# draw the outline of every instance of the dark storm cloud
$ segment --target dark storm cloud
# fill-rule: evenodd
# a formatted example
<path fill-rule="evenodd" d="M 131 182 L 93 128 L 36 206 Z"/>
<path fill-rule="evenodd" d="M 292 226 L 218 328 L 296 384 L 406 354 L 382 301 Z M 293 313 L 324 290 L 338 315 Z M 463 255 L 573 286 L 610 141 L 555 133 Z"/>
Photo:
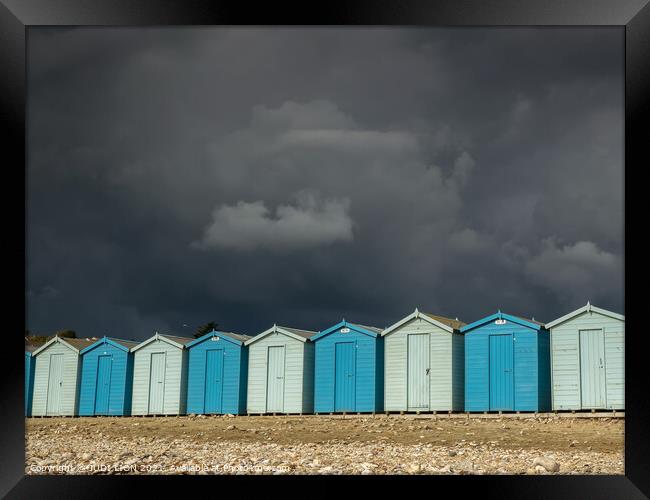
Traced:
<path fill-rule="evenodd" d="M 470 321 L 497 308 L 549 321 L 587 301 L 622 312 L 623 192 L 623 38 L 621 29 L 81 29 L 38 29 L 29 32 L 28 173 L 28 328 L 46 332 L 69 326 L 84 334 L 144 338 L 157 329 L 187 335 L 198 324 L 214 319 L 230 330 L 257 333 L 273 322 L 320 330 L 342 318 L 385 327 L 417 307 Z"/>

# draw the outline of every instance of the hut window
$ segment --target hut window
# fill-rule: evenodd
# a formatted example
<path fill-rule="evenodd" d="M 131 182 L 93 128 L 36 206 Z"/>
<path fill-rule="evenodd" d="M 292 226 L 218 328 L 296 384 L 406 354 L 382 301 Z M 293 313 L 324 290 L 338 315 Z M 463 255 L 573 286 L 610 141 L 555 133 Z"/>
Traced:
<path fill-rule="evenodd" d="M 497 319 L 496 321 L 495 319 L 495 324 L 500 324 L 498 325 L 505 324 L 508 322 L 506 320 L 502 319 Z"/>
<path fill-rule="evenodd" d="M 340 331 L 340 333 L 349 333 L 350 331 L 350 329 L 346 327 L 347 328 L 342 328 Z"/>

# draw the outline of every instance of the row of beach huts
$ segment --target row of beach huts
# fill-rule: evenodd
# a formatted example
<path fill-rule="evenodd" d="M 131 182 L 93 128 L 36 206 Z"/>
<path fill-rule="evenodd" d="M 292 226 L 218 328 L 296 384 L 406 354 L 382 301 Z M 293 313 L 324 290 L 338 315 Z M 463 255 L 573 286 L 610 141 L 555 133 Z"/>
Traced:
<path fill-rule="evenodd" d="M 542 412 L 551 410 L 624 409 L 624 316 L 588 304 L 548 324 L 499 312 L 469 324 L 417 310 L 385 330 L 343 321 L 319 333 L 276 325 L 253 337 L 215 330 L 197 339 L 158 334 L 140 343 L 113 338 L 75 339 L 55 337 L 38 348 L 26 348 L 25 409 L 26 416 L 165 415 L 200 414 L 284 414 L 386 412 L 489 412 L 493 411 Z"/>

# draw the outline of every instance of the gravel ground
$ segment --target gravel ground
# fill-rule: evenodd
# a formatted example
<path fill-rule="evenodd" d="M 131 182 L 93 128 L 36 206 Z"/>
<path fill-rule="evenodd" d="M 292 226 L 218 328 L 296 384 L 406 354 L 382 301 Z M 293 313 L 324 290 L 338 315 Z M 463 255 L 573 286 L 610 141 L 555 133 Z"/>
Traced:
<path fill-rule="evenodd" d="M 224 416 L 65 418 L 27 418 L 26 449 L 26 474 L 384 474 L 624 474 L 624 419 L 598 418 L 446 418 L 378 415 L 337 417 L 324 416 L 240 417 Z"/>

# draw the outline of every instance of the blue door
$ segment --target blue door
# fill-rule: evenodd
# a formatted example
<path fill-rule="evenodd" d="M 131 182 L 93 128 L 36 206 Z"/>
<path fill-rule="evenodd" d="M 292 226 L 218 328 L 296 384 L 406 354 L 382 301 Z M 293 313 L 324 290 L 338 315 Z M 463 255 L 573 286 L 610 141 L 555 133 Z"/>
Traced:
<path fill-rule="evenodd" d="M 205 413 L 221 413 L 222 409 L 223 377 L 223 359 L 224 349 L 206 350 L 205 396 Z"/>
<path fill-rule="evenodd" d="M 506 334 L 502 335 L 489 335 L 489 364 L 490 410 L 514 410 L 514 388 L 513 365 L 513 338 L 512 334 Z"/>
<path fill-rule="evenodd" d="M 335 412 L 348 411 L 354 411 L 355 407 L 355 346 L 353 342 L 335 343 Z"/>
<path fill-rule="evenodd" d="M 96 390 L 95 409 L 95 415 L 107 415 L 109 412 L 109 403 L 111 378 L 112 356 L 108 355 L 102 355 L 98 357 Z"/>

